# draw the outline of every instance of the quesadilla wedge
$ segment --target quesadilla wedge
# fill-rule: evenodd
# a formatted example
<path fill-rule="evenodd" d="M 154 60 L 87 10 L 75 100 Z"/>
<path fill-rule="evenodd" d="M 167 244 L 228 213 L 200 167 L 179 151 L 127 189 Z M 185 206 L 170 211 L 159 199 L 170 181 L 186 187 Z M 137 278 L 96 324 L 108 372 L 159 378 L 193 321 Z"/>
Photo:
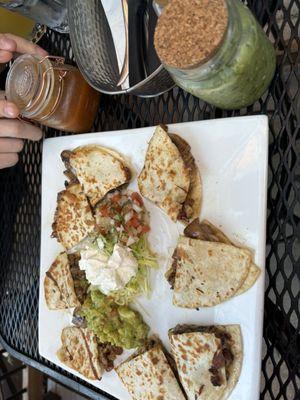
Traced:
<path fill-rule="evenodd" d="M 185 228 L 184 232 L 185 236 L 202 240 L 214 242 L 218 242 L 231 245 L 238 247 L 219 229 L 207 220 L 204 220 L 200 223 L 199 219 L 197 218 L 192 221 L 190 225 Z M 239 295 L 243 293 L 252 287 L 258 278 L 261 271 L 259 267 L 252 262 L 250 266 L 248 274 L 244 282 L 235 294 L 235 296 Z"/>
<path fill-rule="evenodd" d="M 169 331 L 169 336 L 171 347 L 171 351 L 176 363 L 179 377 L 187 395 L 189 400 L 226 400 L 237 383 L 240 375 L 243 357 L 242 337 L 239 325 L 199 327 L 192 325 L 179 325 Z"/>
<path fill-rule="evenodd" d="M 116 372 L 132 397 L 133 400 L 184 400 L 185 398 L 177 381 L 160 342 L 150 338 L 147 343 L 140 350 L 117 367 L 116 368 Z"/>
<path fill-rule="evenodd" d="M 248 250 L 237 248 L 234 246 L 217 242 L 212 242 L 188 238 L 180 235 L 177 247 L 173 255 L 173 260 L 172 265 L 166 276 L 173 289 L 173 304 L 180 307 L 190 308 L 207 307 L 216 305 L 231 298 L 241 287 L 245 281 L 248 275 L 251 262 L 251 254 Z"/>
<path fill-rule="evenodd" d="M 54 221 L 52 225 L 53 232 L 52 237 L 55 237 L 63 246 L 67 250 L 69 250 L 81 241 L 89 234 L 93 232 L 95 227 L 95 220 L 92 214 L 91 208 L 86 197 L 79 184 L 72 184 L 58 194 L 57 199 L 57 205 L 54 218 Z"/>
<path fill-rule="evenodd" d="M 108 343 L 101 343 L 94 334 L 83 326 L 70 326 L 63 329 L 61 336 L 62 346 L 57 352 L 57 356 L 61 362 L 80 373 L 87 378 L 93 380 L 99 380 L 104 372 L 105 371 L 111 371 L 114 367 L 114 362 L 117 356 L 121 355 L 123 351 L 122 347 L 115 346 Z"/>
<path fill-rule="evenodd" d="M 201 205 L 202 199 L 202 185 L 200 173 L 194 158 L 191 153 L 191 148 L 189 144 L 182 138 L 176 134 L 170 133 L 169 135 L 172 141 L 178 149 L 182 157 L 186 167 L 189 171 L 190 179 L 190 184 L 189 189 L 181 210 L 178 216 L 178 220 L 186 224 L 190 221 L 199 216 L 200 212 Z"/>
<path fill-rule="evenodd" d="M 45 298 L 48 308 L 51 310 L 65 309 L 79 306 L 80 304 L 75 292 L 74 283 L 70 269 L 69 261 L 67 255 L 64 251 L 63 253 L 59 254 L 47 272 L 44 281 L 44 288 Z"/>
<path fill-rule="evenodd" d="M 114 151 L 98 145 L 89 145 L 76 148 L 72 151 L 63 151 L 61 157 L 67 169 L 67 176 L 73 180 L 75 176 L 82 186 L 83 190 L 93 207 L 110 191 L 119 187 L 124 184 L 129 182 L 131 178 L 131 173 L 126 162 L 120 154 Z"/>
<path fill-rule="evenodd" d="M 200 214 L 201 193 L 202 192 L 200 175 L 194 159 L 190 151 L 190 147 L 187 142 L 175 134 L 167 134 L 167 127 L 158 126 L 149 143 L 145 159 L 145 164 L 138 178 L 138 184 L 141 194 L 153 202 L 165 212 L 175 223 L 178 219 L 186 222 Z"/>
<path fill-rule="evenodd" d="M 104 371 L 99 361 L 99 357 L 97 340 L 95 335 L 86 329 L 71 326 L 64 328 L 61 335 L 62 347 L 57 351 L 57 356 L 60 361 L 69 367 L 75 370 L 87 378 L 93 380 L 100 380 Z"/>

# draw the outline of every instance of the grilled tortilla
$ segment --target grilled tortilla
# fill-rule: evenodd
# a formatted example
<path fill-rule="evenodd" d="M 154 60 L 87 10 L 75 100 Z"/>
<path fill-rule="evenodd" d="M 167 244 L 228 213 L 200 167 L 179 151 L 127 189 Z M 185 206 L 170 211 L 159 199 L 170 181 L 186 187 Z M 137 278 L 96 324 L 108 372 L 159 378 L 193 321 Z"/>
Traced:
<path fill-rule="evenodd" d="M 95 220 L 92 214 L 90 206 L 85 195 L 82 191 L 80 184 L 71 184 L 64 190 L 58 194 L 57 201 L 57 206 L 54 218 L 54 222 L 52 226 L 53 230 L 52 236 L 57 238 L 58 241 L 63 245 L 65 249 L 69 250 L 86 237 L 86 236 L 94 231 L 95 224 Z"/>
<path fill-rule="evenodd" d="M 200 223 L 197 217 L 190 225 L 186 227 L 184 232 L 185 236 L 213 242 L 218 242 L 231 245 L 237 247 L 223 232 L 208 221 L 204 220 Z M 251 261 L 249 272 L 244 282 L 235 294 L 235 296 L 243 293 L 252 287 L 258 278 L 261 272 L 260 268 Z"/>
<path fill-rule="evenodd" d="M 187 222 L 198 215 L 200 211 L 201 197 L 201 184 L 200 175 L 194 159 L 191 154 L 190 147 L 187 142 L 177 135 L 168 133 L 162 126 L 158 126 L 154 134 L 149 143 L 145 159 L 145 163 L 143 169 L 138 178 L 138 184 L 141 194 L 153 202 L 165 212 L 174 222 L 178 219 Z"/>
<path fill-rule="evenodd" d="M 151 340 L 148 345 L 132 356 L 116 368 L 116 372 L 132 397 L 133 400 L 184 400 L 185 398 L 169 364 L 166 356 L 160 343 Z"/>
<path fill-rule="evenodd" d="M 251 254 L 248 250 L 237 248 L 231 245 L 188 238 L 184 236 L 180 236 L 176 250 L 173 256 L 173 262 L 170 274 L 167 279 L 170 281 L 170 275 L 174 281 L 173 304 L 180 307 L 191 308 L 214 306 L 233 297 L 241 287 L 245 281 L 248 275 L 251 262 Z"/>
<path fill-rule="evenodd" d="M 103 369 L 99 361 L 98 346 L 96 336 L 86 329 L 75 327 L 73 326 L 64 328 L 61 335 L 62 347 L 57 351 L 57 356 L 62 363 L 75 370 L 90 380 L 97 380 L 101 379 Z"/>
<path fill-rule="evenodd" d="M 44 288 L 45 298 L 48 308 L 51 310 L 65 309 L 79 306 L 80 304 L 75 293 L 74 282 L 71 274 L 69 262 L 67 254 L 64 252 L 59 254 L 47 272 L 44 281 Z"/>
<path fill-rule="evenodd" d="M 169 335 L 171 346 L 171 351 L 176 363 L 180 379 L 189 400 L 226 400 L 238 381 L 241 369 L 243 356 L 241 331 L 239 325 L 201 327 L 184 325 L 178 325 L 177 327 L 169 331 Z"/>
<path fill-rule="evenodd" d="M 186 167 L 189 171 L 190 179 L 190 184 L 189 189 L 181 210 L 177 218 L 185 224 L 199 216 L 200 212 L 202 197 L 202 186 L 200 173 L 194 158 L 191 153 L 191 148 L 189 144 L 182 138 L 176 134 L 169 134 L 170 138 L 177 147 L 182 157 Z"/>
<path fill-rule="evenodd" d="M 130 181 L 131 177 L 131 173 L 125 161 L 120 154 L 112 150 L 96 145 L 89 145 L 76 148 L 72 151 L 63 151 L 61 155 L 63 161 L 67 169 L 67 174 L 72 181 L 76 177 L 82 186 L 82 187 L 92 206 L 93 207 L 110 191 Z"/>

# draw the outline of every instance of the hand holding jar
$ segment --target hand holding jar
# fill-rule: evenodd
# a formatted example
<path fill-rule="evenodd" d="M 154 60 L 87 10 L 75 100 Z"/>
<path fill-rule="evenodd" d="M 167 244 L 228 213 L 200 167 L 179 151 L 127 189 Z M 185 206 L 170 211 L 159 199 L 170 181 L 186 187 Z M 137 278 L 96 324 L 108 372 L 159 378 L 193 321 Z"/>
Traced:
<path fill-rule="evenodd" d="M 5 92 L 0 92 L 0 169 L 10 167 L 14 165 L 18 162 L 18 153 L 23 149 L 23 139 L 38 140 L 43 136 L 41 130 L 37 127 L 19 120 L 17 118 L 19 114 L 19 109 L 13 102 L 5 101 Z M 14 53 L 38 55 L 41 56 L 46 56 L 48 53 L 38 46 L 22 38 L 9 34 L 0 34 L 0 63 L 5 63 L 11 60 Z"/>

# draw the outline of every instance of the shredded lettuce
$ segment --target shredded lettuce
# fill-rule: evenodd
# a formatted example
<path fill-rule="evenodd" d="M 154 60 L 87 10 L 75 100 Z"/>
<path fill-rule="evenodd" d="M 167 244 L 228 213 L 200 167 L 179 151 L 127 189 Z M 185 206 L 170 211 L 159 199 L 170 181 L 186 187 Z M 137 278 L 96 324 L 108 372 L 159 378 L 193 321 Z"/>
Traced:
<path fill-rule="evenodd" d="M 129 247 L 132 249 L 133 254 L 138 261 L 139 265 L 154 268 L 158 268 L 158 264 L 156 258 L 149 248 L 149 246 L 146 235 L 142 235 L 140 239 Z"/>
<path fill-rule="evenodd" d="M 117 242 L 117 237 L 114 235 L 110 234 L 106 236 L 99 234 L 96 240 L 96 244 L 100 250 L 104 250 L 103 251 L 108 257 L 112 255 L 114 247 L 114 246 Z"/>

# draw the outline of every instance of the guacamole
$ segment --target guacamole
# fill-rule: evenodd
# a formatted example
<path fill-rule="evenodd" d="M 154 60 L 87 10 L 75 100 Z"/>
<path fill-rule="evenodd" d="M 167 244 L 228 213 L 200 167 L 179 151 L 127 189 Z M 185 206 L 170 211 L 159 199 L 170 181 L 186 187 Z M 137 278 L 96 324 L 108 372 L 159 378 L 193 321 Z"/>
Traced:
<path fill-rule="evenodd" d="M 87 326 L 99 339 L 103 343 L 107 342 L 123 348 L 128 349 L 139 347 L 147 337 L 149 327 L 144 323 L 140 314 L 136 311 L 131 309 L 127 306 L 121 306 L 116 304 L 113 299 L 103 294 L 98 290 L 90 291 L 88 298 L 86 299 L 79 312 L 80 315 L 86 318 Z"/>

